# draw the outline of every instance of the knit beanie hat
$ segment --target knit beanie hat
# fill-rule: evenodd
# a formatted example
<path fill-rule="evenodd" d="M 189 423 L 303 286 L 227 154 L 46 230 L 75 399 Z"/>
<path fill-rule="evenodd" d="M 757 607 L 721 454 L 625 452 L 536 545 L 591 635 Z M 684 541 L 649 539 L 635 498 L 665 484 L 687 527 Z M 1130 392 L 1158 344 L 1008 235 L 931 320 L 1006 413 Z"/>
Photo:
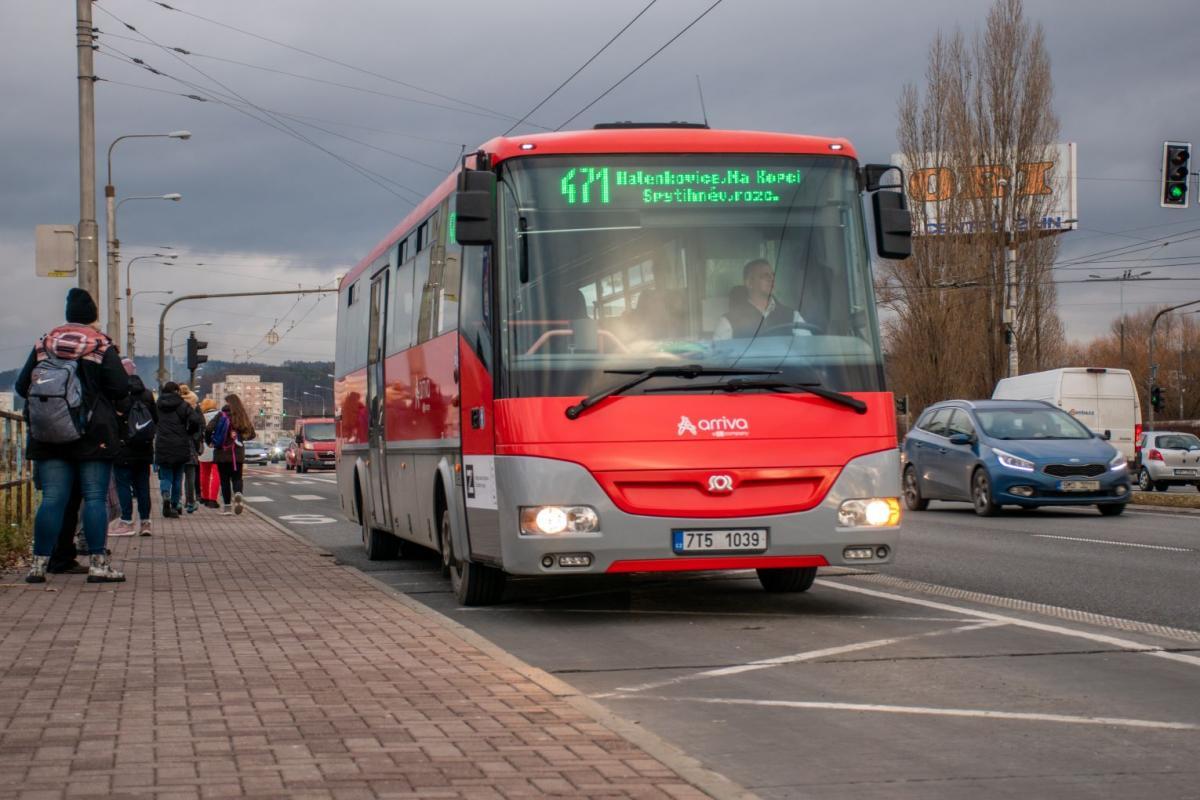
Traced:
<path fill-rule="evenodd" d="M 65 318 L 68 323 L 89 325 L 98 320 L 98 309 L 91 295 L 85 290 L 78 288 L 71 288 L 67 294 Z"/>
<path fill-rule="evenodd" d="M 200 410 L 205 413 L 217 410 L 217 401 L 210 397 L 201 401 L 200 406 Z"/>

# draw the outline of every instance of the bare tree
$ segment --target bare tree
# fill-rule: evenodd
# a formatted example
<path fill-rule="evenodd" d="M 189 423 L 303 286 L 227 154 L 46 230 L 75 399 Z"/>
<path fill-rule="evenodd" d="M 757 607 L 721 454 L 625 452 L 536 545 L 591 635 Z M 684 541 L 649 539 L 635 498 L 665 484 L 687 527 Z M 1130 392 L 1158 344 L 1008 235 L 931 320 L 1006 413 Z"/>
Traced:
<path fill-rule="evenodd" d="M 1006 370 L 1004 326 L 1006 241 L 1012 241 L 1017 251 L 1016 291 L 1018 347 L 1022 363 L 1030 372 L 1058 362 L 1064 342 L 1050 270 L 1057 250 L 1054 237 L 1038 233 L 1036 222 L 1047 215 L 1053 199 L 1049 181 L 1055 170 L 1067 168 L 1052 161 L 1059 126 L 1052 108 L 1053 86 L 1042 30 L 1025 19 L 1021 0 L 995 0 L 982 31 L 969 42 L 961 31 L 936 34 L 930 48 L 923 93 L 915 84 L 904 87 L 899 103 L 898 137 L 902 154 L 910 169 L 908 193 L 918 235 L 911 260 L 887 263 L 879 274 L 879 302 L 894 312 L 886 325 L 890 376 L 897 393 L 908 394 L 915 408 L 948 396 L 986 397 Z"/>

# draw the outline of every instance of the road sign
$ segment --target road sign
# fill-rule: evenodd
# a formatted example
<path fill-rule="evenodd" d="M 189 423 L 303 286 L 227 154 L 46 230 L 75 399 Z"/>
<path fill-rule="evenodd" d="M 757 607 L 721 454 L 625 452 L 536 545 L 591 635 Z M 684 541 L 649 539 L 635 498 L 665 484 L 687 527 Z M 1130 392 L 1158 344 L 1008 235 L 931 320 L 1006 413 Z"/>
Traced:
<path fill-rule="evenodd" d="M 37 277 L 67 278 L 77 276 L 76 243 L 76 230 L 74 225 L 44 224 L 37 225 L 35 230 L 36 246 L 35 264 Z"/>

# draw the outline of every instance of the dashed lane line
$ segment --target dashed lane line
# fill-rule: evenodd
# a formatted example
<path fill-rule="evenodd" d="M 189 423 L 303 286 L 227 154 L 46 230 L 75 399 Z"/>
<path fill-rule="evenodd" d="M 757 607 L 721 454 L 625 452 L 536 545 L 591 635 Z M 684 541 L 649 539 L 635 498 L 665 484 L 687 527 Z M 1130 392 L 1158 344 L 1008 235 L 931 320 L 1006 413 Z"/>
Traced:
<path fill-rule="evenodd" d="M 266 496 L 246 496 L 244 495 L 242 499 L 246 502 L 257 503 L 268 503 L 275 502 L 273 498 Z"/>
<path fill-rule="evenodd" d="M 1000 626 L 1007 623 L 989 620 L 946 629 L 925 632 L 918 634 L 866 641 L 755 661 L 744 664 L 701 671 L 671 678 L 627 687 L 618 687 L 612 692 L 594 695 L 593 699 L 601 699 L 617 695 L 641 692 L 698 680 L 721 677 L 819 659 L 832 656 L 927 638 Z"/>
<path fill-rule="evenodd" d="M 295 500 L 304 501 L 316 501 L 324 500 L 328 499 L 320 495 L 304 494 L 294 494 L 290 496 Z"/>
<path fill-rule="evenodd" d="M 1200 730 L 1200 724 L 1113 717 L 1101 717 L 990 710 L 850 703 L 699 697 L 678 697 L 637 694 L 608 696 L 608 699 L 650 700 L 668 702 L 688 702 L 719 705 L 739 705 L 796 709 L 883 713 L 1025 721 L 1167 730 L 1190 731 Z"/>
<path fill-rule="evenodd" d="M 1041 538 L 1107 545 L 1175 552 L 1197 552 L 1195 549 L 1169 546 L 1096 539 L 1044 534 L 1030 534 L 1035 538 Z"/>
<path fill-rule="evenodd" d="M 1169 651 L 1157 646 L 1097 633 L 1037 622 L 981 610 L 884 592 L 831 580 L 817 580 L 824 587 L 937 610 L 960 613 L 968 617 L 981 618 L 1038 631 L 1099 642 L 1153 657 L 1162 658 L 1194 666 L 1200 666 L 1200 657 Z"/>

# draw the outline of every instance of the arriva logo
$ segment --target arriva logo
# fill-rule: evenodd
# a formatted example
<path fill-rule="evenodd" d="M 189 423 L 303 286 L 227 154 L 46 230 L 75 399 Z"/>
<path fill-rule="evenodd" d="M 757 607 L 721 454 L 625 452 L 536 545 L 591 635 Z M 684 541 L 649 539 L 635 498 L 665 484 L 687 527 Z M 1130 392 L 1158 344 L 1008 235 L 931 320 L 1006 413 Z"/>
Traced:
<path fill-rule="evenodd" d="M 684 415 L 680 418 L 677 428 L 677 436 L 683 436 L 686 432 L 696 437 L 701 432 L 708 433 L 717 438 L 728 437 L 744 437 L 749 435 L 749 422 L 744 418 L 736 418 L 722 417 L 698 420 L 694 423 L 688 416 Z"/>

